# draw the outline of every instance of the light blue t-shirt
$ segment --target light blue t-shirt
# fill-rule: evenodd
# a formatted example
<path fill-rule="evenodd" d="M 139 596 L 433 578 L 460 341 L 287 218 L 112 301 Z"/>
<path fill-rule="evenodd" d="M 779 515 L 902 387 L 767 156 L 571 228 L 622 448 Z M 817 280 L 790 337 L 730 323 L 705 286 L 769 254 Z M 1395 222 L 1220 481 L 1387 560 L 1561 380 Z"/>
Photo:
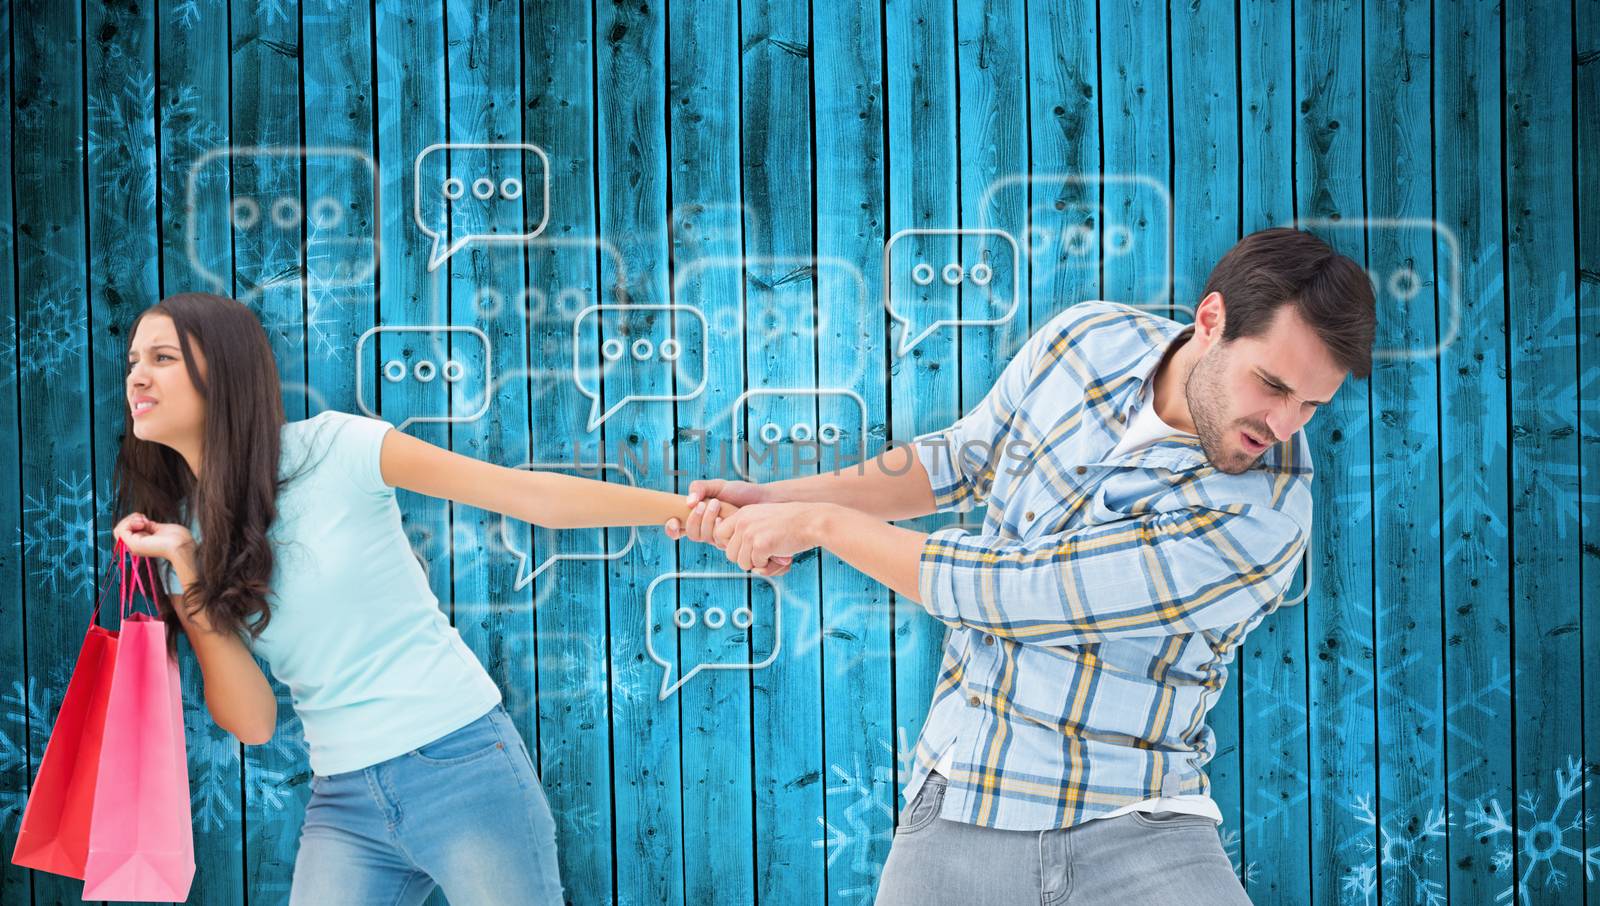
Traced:
<path fill-rule="evenodd" d="M 327 410 L 312 418 L 282 426 L 279 476 L 296 476 L 279 490 L 276 517 L 267 535 L 274 544 L 274 564 L 268 599 L 273 614 L 264 632 L 249 645 L 288 689 L 303 725 L 312 771 L 323 776 L 365 768 L 414 749 L 478 719 L 501 701 L 501 692 L 441 610 L 405 535 L 394 489 L 383 482 L 379 464 L 382 439 L 390 422 Z M 182 588 L 169 571 L 169 585 L 177 592 Z"/>

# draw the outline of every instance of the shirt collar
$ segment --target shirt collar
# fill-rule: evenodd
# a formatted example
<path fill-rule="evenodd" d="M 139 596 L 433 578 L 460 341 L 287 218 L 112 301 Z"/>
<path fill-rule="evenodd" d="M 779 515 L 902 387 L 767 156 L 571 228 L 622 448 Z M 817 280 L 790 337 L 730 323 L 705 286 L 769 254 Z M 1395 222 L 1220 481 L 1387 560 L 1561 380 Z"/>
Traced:
<path fill-rule="evenodd" d="M 1117 404 L 1115 416 L 1120 425 L 1118 437 L 1126 430 L 1140 404 L 1144 387 L 1153 377 L 1166 353 L 1193 334 L 1193 325 L 1182 325 L 1167 320 L 1161 327 L 1161 336 L 1129 369 L 1130 378 L 1123 388 L 1123 397 Z M 1102 464 L 1123 467 L 1159 468 L 1181 471 L 1207 464 L 1204 450 L 1197 437 L 1186 435 L 1170 435 L 1116 460 L 1102 460 Z M 1153 393 L 1149 404 L 1154 405 Z"/>
<path fill-rule="evenodd" d="M 1193 325 L 1178 325 L 1172 321 L 1173 326 L 1180 328 L 1174 331 L 1164 329 L 1162 340 L 1152 345 L 1130 369 L 1131 377 L 1124 397 L 1118 405 L 1117 417 L 1123 424 L 1127 424 L 1139 404 L 1144 385 L 1150 381 L 1167 351 L 1184 341 L 1193 334 Z"/>

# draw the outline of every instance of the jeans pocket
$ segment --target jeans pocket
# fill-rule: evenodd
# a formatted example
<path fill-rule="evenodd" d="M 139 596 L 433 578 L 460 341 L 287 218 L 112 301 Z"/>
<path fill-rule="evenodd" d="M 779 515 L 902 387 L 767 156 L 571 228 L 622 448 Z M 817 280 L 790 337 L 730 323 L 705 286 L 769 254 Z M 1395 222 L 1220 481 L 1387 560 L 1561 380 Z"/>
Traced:
<path fill-rule="evenodd" d="M 1215 831 L 1216 823 L 1209 816 L 1181 812 L 1167 811 L 1152 813 L 1137 810 L 1128 814 L 1134 821 L 1142 826 L 1152 829 L 1193 828 Z"/>
<path fill-rule="evenodd" d="M 468 763 L 504 750 L 504 743 L 489 714 L 474 722 L 425 744 L 409 753 L 411 757 L 425 764 L 436 766 L 450 766 Z"/>
<path fill-rule="evenodd" d="M 521 789 L 525 791 L 532 789 L 542 798 L 544 794 L 532 757 L 515 724 L 507 713 L 499 712 L 493 716 L 503 743 L 509 766 Z"/>
<path fill-rule="evenodd" d="M 908 808 L 902 813 L 900 823 L 895 830 L 897 835 L 911 834 L 924 829 L 932 824 L 938 818 L 947 787 L 947 779 L 936 773 L 929 773 L 917 795 Z"/>

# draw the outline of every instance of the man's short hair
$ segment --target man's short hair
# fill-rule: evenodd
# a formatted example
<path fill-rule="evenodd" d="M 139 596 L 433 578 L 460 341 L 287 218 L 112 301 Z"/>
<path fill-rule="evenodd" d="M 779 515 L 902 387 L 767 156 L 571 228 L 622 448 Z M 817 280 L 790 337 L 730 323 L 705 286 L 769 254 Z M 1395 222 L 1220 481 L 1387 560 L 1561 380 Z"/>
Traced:
<path fill-rule="evenodd" d="M 1274 228 L 1248 234 L 1224 255 L 1210 273 L 1202 297 L 1216 291 L 1222 295 L 1226 315 L 1222 340 L 1259 336 L 1267 330 L 1281 305 L 1292 304 L 1301 318 L 1315 331 L 1335 360 L 1354 377 L 1366 378 L 1371 372 L 1371 352 L 1376 328 L 1375 302 L 1371 281 L 1359 263 L 1333 250 L 1326 242 L 1309 232 L 1290 228 Z"/>

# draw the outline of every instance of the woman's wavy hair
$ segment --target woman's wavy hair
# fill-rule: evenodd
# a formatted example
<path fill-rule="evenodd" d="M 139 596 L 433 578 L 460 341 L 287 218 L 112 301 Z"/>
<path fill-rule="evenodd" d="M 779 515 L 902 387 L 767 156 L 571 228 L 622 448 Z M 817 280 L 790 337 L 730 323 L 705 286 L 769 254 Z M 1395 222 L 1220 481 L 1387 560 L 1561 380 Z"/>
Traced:
<path fill-rule="evenodd" d="M 203 612 L 216 630 L 259 636 L 272 617 L 267 597 L 275 558 L 267 532 L 276 515 L 278 490 L 288 479 L 279 477 L 280 431 L 286 420 L 277 365 L 267 336 L 258 318 L 248 307 L 228 297 L 205 293 L 183 293 L 170 296 L 142 312 L 127 329 L 129 345 L 144 317 L 166 314 L 174 323 L 186 370 L 204 404 L 203 469 L 198 481 L 182 455 L 164 444 L 141 439 L 134 434 L 131 410 L 125 408 L 124 432 L 115 468 L 118 518 L 137 511 L 158 522 L 198 523 L 197 577 L 185 591 L 184 603 L 192 613 Z M 159 598 L 172 646 L 182 628 L 163 590 Z M 193 354 L 197 345 L 206 358 L 207 373 L 202 377 Z"/>

